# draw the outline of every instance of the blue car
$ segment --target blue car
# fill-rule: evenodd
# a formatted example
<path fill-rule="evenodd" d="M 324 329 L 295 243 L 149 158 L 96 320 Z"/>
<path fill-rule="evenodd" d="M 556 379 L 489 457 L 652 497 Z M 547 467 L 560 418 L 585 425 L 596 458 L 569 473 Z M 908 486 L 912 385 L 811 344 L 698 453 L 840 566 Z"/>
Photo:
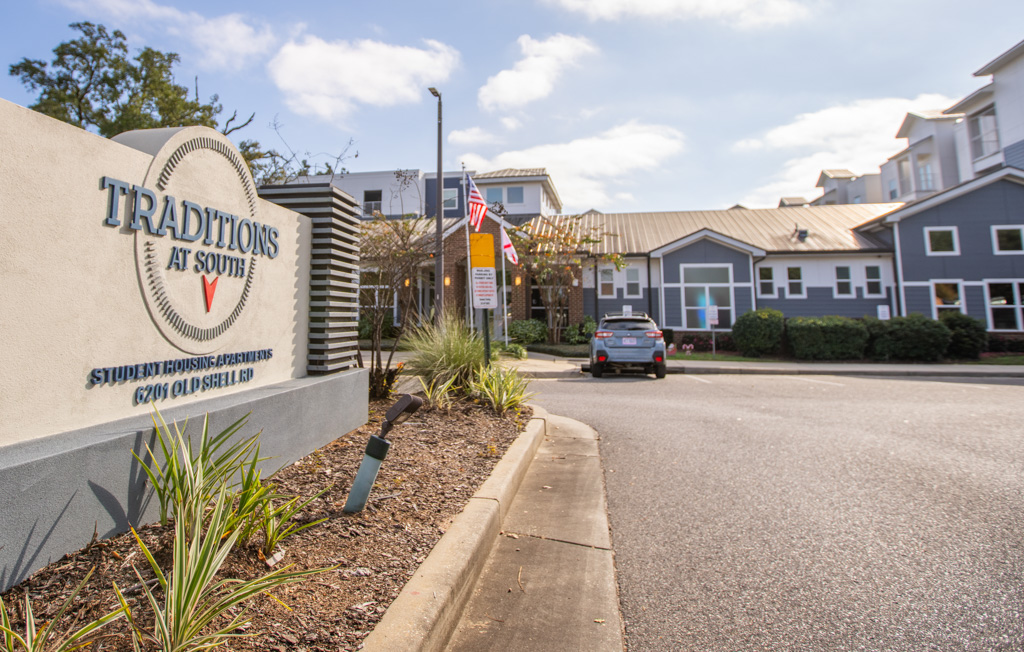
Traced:
<path fill-rule="evenodd" d="M 664 378 L 666 374 L 666 349 L 662 332 L 651 318 L 644 313 L 611 313 L 605 315 L 600 322 L 597 330 L 591 339 L 590 352 L 590 370 L 593 377 L 599 378 L 609 371 L 626 371 L 653 374 L 658 378 Z"/>

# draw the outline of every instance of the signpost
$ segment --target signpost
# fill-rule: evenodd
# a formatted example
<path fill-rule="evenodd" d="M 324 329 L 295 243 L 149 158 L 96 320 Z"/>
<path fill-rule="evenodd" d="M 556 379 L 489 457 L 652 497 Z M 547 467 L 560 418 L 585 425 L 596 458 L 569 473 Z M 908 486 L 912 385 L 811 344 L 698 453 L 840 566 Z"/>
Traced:
<path fill-rule="evenodd" d="M 706 307 L 706 313 L 707 321 L 711 328 L 712 342 L 712 356 L 714 359 L 716 352 L 716 348 L 715 327 L 719 321 L 719 317 L 718 306 L 712 305 Z"/>
<path fill-rule="evenodd" d="M 488 367 L 490 358 L 490 310 L 498 307 L 496 275 L 494 256 L 495 252 L 493 235 L 484 233 L 472 233 L 470 237 L 470 252 L 472 303 L 473 309 L 483 309 L 484 317 L 481 324 L 483 332 L 485 347 L 485 356 L 484 365 Z"/>

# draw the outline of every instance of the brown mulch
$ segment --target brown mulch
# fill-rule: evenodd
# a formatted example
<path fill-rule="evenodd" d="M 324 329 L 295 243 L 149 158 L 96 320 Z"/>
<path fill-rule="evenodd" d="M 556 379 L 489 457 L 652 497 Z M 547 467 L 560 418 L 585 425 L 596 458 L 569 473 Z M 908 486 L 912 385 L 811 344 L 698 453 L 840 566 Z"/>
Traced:
<path fill-rule="evenodd" d="M 422 409 L 387 435 L 392 444 L 364 512 L 348 514 L 341 512 L 370 434 L 380 433 L 381 417 L 393 401 L 370 402 L 370 423 L 343 436 L 280 471 L 272 478 L 282 492 L 310 497 L 325 488 L 329 490 L 296 518 L 303 523 L 327 517 L 326 521 L 283 541 L 286 555 L 281 564 L 294 564 L 295 569 L 338 567 L 254 598 L 248 602 L 246 637 L 231 640 L 230 650 L 276 651 L 281 650 L 332 651 L 357 649 L 457 515 L 528 421 L 530 408 L 498 417 L 491 409 L 468 402 L 458 403 L 449 411 Z M 29 592 L 37 623 L 48 621 L 91 567 L 97 571 L 73 603 L 71 614 L 55 626 L 67 632 L 117 607 L 111 583 L 115 581 L 128 598 L 136 618 L 146 623 L 149 607 L 132 567 L 137 567 L 147 581 L 154 576 L 130 532 L 93 544 L 40 570 L 2 596 L 19 631 L 22 627 L 24 595 Z M 221 570 L 221 577 L 252 579 L 269 571 L 254 548 L 234 550 Z M 141 528 L 140 535 L 158 558 L 169 560 L 173 526 L 164 529 L 157 524 Z M 115 652 L 132 649 L 123 618 L 103 630 L 111 634 L 88 649 Z"/>

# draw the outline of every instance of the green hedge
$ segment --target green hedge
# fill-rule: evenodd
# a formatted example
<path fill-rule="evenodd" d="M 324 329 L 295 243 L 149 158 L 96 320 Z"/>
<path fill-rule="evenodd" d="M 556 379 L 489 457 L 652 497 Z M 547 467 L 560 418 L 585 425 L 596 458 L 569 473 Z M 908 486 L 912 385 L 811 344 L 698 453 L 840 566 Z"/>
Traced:
<path fill-rule="evenodd" d="M 956 311 L 948 311 L 940 314 L 940 320 L 951 332 L 951 339 L 945 354 L 949 358 L 972 359 L 979 359 L 981 353 L 988 348 L 988 334 L 984 322 Z"/>
<path fill-rule="evenodd" d="M 738 317 L 732 326 L 732 338 L 739 353 L 747 357 L 758 357 L 780 352 L 783 340 L 785 320 L 782 312 L 769 308 L 762 308 L 755 311 L 749 311 Z"/>
<path fill-rule="evenodd" d="M 938 361 L 944 356 L 952 338 L 952 334 L 949 328 L 939 321 L 928 318 L 916 313 L 905 317 L 896 317 L 889 321 L 889 345 L 891 357 L 899 360 L 918 361 Z"/>
<path fill-rule="evenodd" d="M 838 316 L 826 316 L 824 317 L 795 317 L 786 321 L 786 332 L 789 346 L 792 353 L 797 359 L 822 360 L 846 360 L 863 358 L 869 338 L 868 328 L 861 322 L 850 318 Z"/>
<path fill-rule="evenodd" d="M 539 342 L 543 342 L 547 340 L 547 327 L 545 323 L 539 320 L 533 319 L 528 320 L 517 320 L 509 323 L 509 336 L 520 344 L 527 345 Z"/>

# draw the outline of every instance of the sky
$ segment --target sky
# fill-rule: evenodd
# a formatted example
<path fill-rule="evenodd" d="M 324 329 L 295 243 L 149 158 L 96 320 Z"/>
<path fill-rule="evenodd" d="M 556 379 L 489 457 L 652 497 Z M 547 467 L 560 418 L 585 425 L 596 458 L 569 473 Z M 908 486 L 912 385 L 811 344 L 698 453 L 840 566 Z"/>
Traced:
<path fill-rule="evenodd" d="M 847 168 L 858 174 L 872 173 L 907 143 L 894 137 L 907 111 L 945 108 L 988 82 L 972 73 L 1024 38 L 1024 2 L 1016 0 L 824 0 L 481 0 L 477 2 L 336 0 L 329 2 L 146 0 L 37 0 L 8 4 L 0 31 L 0 58 L 8 67 L 26 57 L 50 62 L 55 45 L 78 36 L 68 25 L 85 20 L 123 31 L 133 52 L 146 46 L 180 55 L 175 80 L 198 90 L 204 101 L 216 93 L 225 110 L 220 117 L 256 115 L 251 125 L 229 136 L 236 142 L 247 139 L 324 164 L 346 152 L 344 166 L 352 172 L 410 169 L 437 171 L 437 101 L 427 89 L 434 86 L 442 93 L 444 170 L 546 167 L 567 211 L 637 212 L 777 206 L 780 196 L 820 196 L 815 184 L 822 168 Z M 37 98 L 15 76 L 0 77 L 0 97 L 26 107 Z"/>

